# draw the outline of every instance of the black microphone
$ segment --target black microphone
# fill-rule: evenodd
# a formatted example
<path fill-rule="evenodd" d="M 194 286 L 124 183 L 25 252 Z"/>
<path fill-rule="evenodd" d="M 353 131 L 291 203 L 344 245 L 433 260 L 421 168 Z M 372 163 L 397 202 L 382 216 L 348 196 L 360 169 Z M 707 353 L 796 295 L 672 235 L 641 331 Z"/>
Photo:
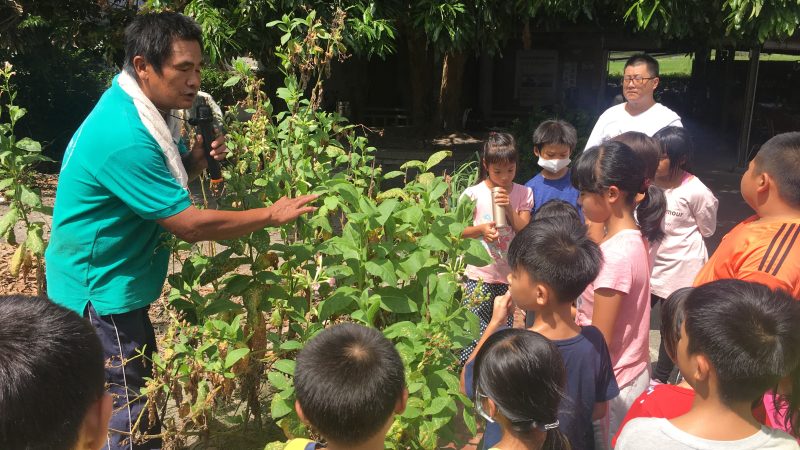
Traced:
<path fill-rule="evenodd" d="M 204 99 L 200 98 L 196 107 L 194 117 L 189 123 L 197 127 L 198 131 L 202 137 L 204 151 L 208 167 L 207 168 L 211 183 L 211 188 L 221 188 L 222 176 L 219 162 L 211 156 L 211 145 L 215 138 L 214 126 L 213 125 L 214 119 L 211 107 L 207 105 Z"/>

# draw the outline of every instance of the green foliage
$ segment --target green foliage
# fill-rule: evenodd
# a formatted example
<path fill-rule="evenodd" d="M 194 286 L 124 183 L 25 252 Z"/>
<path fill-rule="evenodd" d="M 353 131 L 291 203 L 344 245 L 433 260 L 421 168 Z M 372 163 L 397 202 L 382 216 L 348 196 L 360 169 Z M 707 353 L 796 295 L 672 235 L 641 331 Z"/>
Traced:
<path fill-rule="evenodd" d="M 0 193 L 8 198 L 10 205 L 8 211 L 0 219 L 0 236 L 17 248 L 9 264 L 9 272 L 15 277 L 30 270 L 34 257 L 38 262 L 37 267 L 40 283 L 39 290 L 41 294 L 43 275 L 41 262 L 45 248 L 43 233 L 44 222 L 31 220 L 31 215 L 35 212 L 50 214 L 50 209 L 43 206 L 38 190 L 32 185 L 35 165 L 50 159 L 41 154 L 41 144 L 27 137 L 21 139 L 15 136 L 15 126 L 26 113 L 25 109 L 15 104 L 17 94 L 16 90 L 11 84 L 11 77 L 16 75 L 10 63 L 6 62 L 0 70 L 0 147 Z M 24 241 L 17 243 L 14 229 L 20 222 L 23 226 Z"/>
<path fill-rule="evenodd" d="M 450 152 L 433 153 L 426 161 L 408 161 L 401 170 L 385 174 L 375 163 L 374 149 L 344 117 L 318 110 L 313 96 L 321 91 L 326 65 L 344 50 L 340 28 L 347 23 L 343 14 L 329 28 L 312 13 L 299 19 L 288 16 L 270 24 L 284 33 L 276 56 L 283 62 L 284 84 L 275 93 L 286 105 L 278 108 L 258 90 L 260 83 L 243 64 L 233 64 L 238 68 L 227 84 L 242 86 L 249 95 L 239 104 L 254 114 L 248 122 L 231 121 L 228 126 L 229 164 L 224 173 L 226 188 L 218 203 L 225 209 L 240 210 L 265 207 L 281 197 L 315 193 L 321 195 L 317 213 L 276 229 L 266 229 L 223 243 L 227 248 L 216 254 L 176 241 L 176 257 L 182 259 L 182 271 L 169 276 L 171 319 L 156 365 L 156 374 L 147 386 L 152 411 L 162 411 L 173 401 L 178 412 L 165 420 L 165 438 L 173 444 L 184 444 L 187 435 L 206 431 L 209 423 L 277 422 L 287 438 L 308 434 L 294 413 L 293 358 L 306 342 L 330 324 L 348 320 L 381 329 L 395 344 L 404 361 L 410 396 L 406 413 L 398 417 L 387 438 L 387 448 L 434 448 L 438 443 L 456 441 L 454 422 L 463 420 L 474 431 L 474 417 L 458 414 L 458 405 L 469 405 L 469 400 L 459 392 L 457 352 L 477 334 L 477 318 L 466 309 L 460 279 L 466 264 L 486 264 L 490 258 L 478 241 L 460 237 L 472 218 L 472 203 L 456 201 L 475 169 L 466 168 L 448 177 L 435 175 L 436 167 Z M 382 181 L 403 175 L 404 187 L 382 190 Z"/>

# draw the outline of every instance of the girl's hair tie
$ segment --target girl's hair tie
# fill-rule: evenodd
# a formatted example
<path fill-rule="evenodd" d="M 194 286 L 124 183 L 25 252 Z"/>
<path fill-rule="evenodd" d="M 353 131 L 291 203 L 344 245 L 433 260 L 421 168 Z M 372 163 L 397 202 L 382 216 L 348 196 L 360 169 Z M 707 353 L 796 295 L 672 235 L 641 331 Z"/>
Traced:
<path fill-rule="evenodd" d="M 651 186 L 651 182 L 650 178 L 645 177 L 643 181 L 641 191 L 643 193 L 647 192 L 650 186 Z"/>
<path fill-rule="evenodd" d="M 544 426 L 544 430 L 546 430 L 557 429 L 559 426 L 559 421 L 557 420 L 554 422 L 549 424 L 545 424 Z"/>

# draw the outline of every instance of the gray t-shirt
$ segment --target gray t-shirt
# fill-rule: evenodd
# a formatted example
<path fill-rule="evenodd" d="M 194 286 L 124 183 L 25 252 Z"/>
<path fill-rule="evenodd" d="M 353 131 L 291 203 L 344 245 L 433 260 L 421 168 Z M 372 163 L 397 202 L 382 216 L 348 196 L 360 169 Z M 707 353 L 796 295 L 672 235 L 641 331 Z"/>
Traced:
<path fill-rule="evenodd" d="M 784 432 L 762 426 L 761 430 L 748 438 L 732 441 L 716 441 L 699 438 L 683 431 L 671 424 L 668 419 L 658 418 L 636 418 L 625 425 L 614 450 L 685 450 L 689 449 L 706 450 L 753 450 L 757 449 L 784 450 L 796 450 L 800 448 L 796 440 L 791 436 Z"/>

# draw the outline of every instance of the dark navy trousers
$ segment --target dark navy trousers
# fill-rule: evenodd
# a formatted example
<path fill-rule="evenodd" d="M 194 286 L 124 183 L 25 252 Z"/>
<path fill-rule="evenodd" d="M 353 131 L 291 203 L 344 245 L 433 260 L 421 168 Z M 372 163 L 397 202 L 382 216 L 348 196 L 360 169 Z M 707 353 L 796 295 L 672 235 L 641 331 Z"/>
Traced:
<path fill-rule="evenodd" d="M 155 439 L 142 443 L 135 443 L 131 438 L 135 424 L 139 421 L 139 429 L 143 434 L 152 435 L 159 434 L 162 428 L 158 418 L 154 424 L 150 423 L 148 411 L 145 409 L 147 398 L 139 393 L 145 385 L 144 377 L 152 377 L 152 355 L 157 350 L 154 330 L 148 315 L 149 305 L 123 314 L 98 315 L 89 302 L 83 314 L 95 328 L 103 347 L 105 359 L 106 390 L 110 393 L 113 399 L 113 412 L 110 420 L 108 439 L 104 449 L 113 450 L 153 450 L 162 448 L 162 439 Z"/>

